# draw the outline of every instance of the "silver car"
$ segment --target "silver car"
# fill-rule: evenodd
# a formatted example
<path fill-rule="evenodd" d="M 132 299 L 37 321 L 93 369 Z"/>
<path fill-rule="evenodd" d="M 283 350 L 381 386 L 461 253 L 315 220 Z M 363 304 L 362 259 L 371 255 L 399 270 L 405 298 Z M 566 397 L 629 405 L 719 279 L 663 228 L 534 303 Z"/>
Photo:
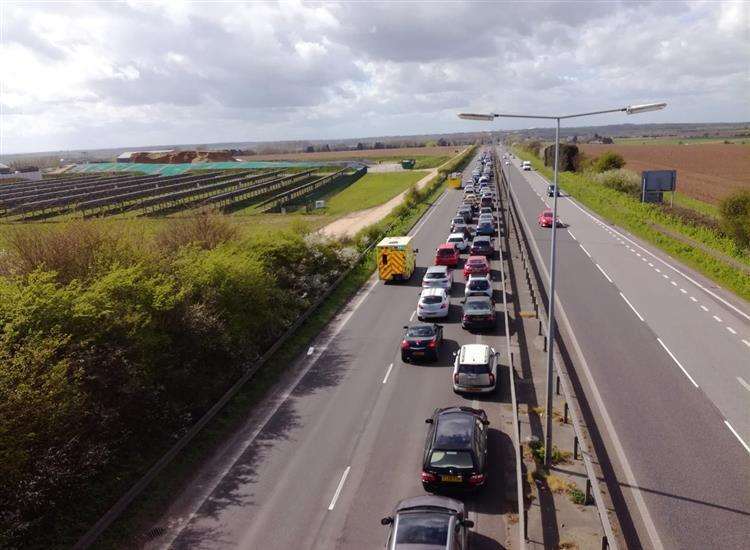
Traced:
<path fill-rule="evenodd" d="M 432 266 L 427 269 L 422 282 L 422 288 L 442 288 L 450 291 L 452 284 L 452 271 L 446 266 Z"/>
<path fill-rule="evenodd" d="M 391 550 L 450 550 L 467 549 L 469 544 L 469 529 L 474 528 L 474 523 L 468 519 L 464 504 L 457 500 L 442 496 L 427 495 L 402 500 L 397 504 L 391 516 L 381 518 L 381 525 L 390 526 L 386 549 Z"/>
<path fill-rule="evenodd" d="M 470 275 L 465 286 L 465 297 L 476 296 L 486 296 L 493 299 L 493 291 L 491 281 L 489 275 Z"/>
<path fill-rule="evenodd" d="M 442 288 L 435 288 L 431 287 L 422 290 L 417 306 L 417 316 L 419 320 L 430 318 L 444 318 L 448 316 L 450 307 L 450 301 L 448 291 Z"/>
<path fill-rule="evenodd" d="M 453 388 L 455 392 L 488 393 L 495 391 L 497 387 L 497 370 L 499 359 L 499 353 L 489 346 L 484 344 L 468 344 L 461 347 L 456 356 L 453 373 Z"/>

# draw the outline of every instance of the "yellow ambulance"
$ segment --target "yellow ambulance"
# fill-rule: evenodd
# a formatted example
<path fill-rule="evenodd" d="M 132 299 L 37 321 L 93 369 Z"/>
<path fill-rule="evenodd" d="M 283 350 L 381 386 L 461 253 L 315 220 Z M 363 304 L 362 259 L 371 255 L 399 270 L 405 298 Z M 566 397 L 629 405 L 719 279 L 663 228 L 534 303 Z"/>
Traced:
<path fill-rule="evenodd" d="M 379 276 L 382 281 L 405 280 L 410 279 L 416 267 L 416 253 L 419 251 L 412 247 L 412 236 L 399 236 L 397 237 L 386 237 L 379 242 L 376 247 L 376 258 Z"/>

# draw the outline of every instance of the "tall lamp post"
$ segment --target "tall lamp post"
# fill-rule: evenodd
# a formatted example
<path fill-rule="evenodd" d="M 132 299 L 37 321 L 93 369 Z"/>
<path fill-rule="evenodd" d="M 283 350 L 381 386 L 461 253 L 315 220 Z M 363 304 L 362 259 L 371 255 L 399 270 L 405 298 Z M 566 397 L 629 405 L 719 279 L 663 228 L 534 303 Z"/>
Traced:
<path fill-rule="evenodd" d="M 459 113 L 458 117 L 465 120 L 492 121 L 496 118 L 517 118 L 554 120 L 556 124 L 555 135 L 555 146 L 553 206 L 553 217 L 550 262 L 548 323 L 547 348 L 546 427 L 545 440 L 545 467 L 549 468 L 551 464 L 552 448 L 552 391 L 553 369 L 553 336 L 555 332 L 555 319 L 554 315 L 555 303 L 556 245 L 558 181 L 559 143 L 560 120 L 600 114 L 619 112 L 624 112 L 629 115 L 664 109 L 667 104 L 662 102 L 628 106 L 620 108 L 559 116 L 535 115 L 496 113 L 481 114 L 473 113 Z"/>

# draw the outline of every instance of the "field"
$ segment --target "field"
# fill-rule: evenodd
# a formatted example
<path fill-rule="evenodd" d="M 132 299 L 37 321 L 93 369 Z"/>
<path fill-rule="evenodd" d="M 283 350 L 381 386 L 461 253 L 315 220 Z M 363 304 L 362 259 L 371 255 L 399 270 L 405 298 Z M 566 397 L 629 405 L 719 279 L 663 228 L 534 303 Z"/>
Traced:
<path fill-rule="evenodd" d="M 750 188 L 750 145 L 715 143 L 704 143 L 692 145 L 649 144 L 645 145 L 625 145 L 583 144 L 578 146 L 588 157 L 595 157 L 606 151 L 613 151 L 622 155 L 626 161 L 626 168 L 637 172 L 654 169 L 677 169 L 677 189 L 684 195 L 712 204 L 717 204 L 722 199 L 737 190 Z"/>
<path fill-rule="evenodd" d="M 421 157 L 431 157 L 433 167 L 418 163 L 416 168 L 425 168 L 434 167 L 460 152 L 463 146 L 435 146 L 433 147 L 423 147 L 357 150 L 304 153 L 293 153 L 262 155 L 257 155 L 246 157 L 241 157 L 242 160 L 253 161 L 276 161 L 281 160 L 310 161 L 355 160 L 360 159 L 379 160 L 377 161 L 390 160 L 396 162 L 402 159 L 414 158 L 419 161 Z"/>
<path fill-rule="evenodd" d="M 425 176 L 429 172 L 415 171 L 379 173 L 366 175 L 340 193 L 331 198 L 325 209 L 327 214 L 336 216 L 357 210 L 362 210 L 385 203 Z"/>

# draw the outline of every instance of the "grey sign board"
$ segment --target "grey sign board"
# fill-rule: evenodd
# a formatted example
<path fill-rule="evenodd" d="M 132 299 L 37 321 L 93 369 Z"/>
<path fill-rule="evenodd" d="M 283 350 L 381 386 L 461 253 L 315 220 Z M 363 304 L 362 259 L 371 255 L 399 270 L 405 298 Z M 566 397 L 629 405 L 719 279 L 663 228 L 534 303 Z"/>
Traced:
<path fill-rule="evenodd" d="M 655 170 L 651 171 L 642 171 L 642 184 L 644 192 L 669 191 L 675 191 L 676 187 L 676 170 Z"/>

